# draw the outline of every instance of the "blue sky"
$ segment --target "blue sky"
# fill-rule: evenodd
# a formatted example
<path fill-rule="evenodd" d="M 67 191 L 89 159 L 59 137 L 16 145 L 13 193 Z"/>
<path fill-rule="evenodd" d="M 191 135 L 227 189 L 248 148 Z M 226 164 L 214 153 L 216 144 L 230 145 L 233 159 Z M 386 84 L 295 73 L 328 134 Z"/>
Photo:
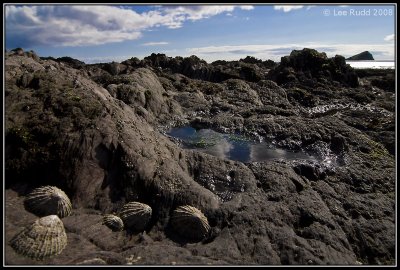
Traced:
<path fill-rule="evenodd" d="M 368 50 L 379 60 L 393 60 L 395 48 L 395 7 L 388 5 L 375 6 L 343 5 L 212 5 L 146 5 L 112 5 L 5 5 L 5 45 L 8 50 L 18 47 L 37 52 L 41 56 L 51 56 L 55 57 L 68 56 L 79 59 L 87 63 L 115 61 L 119 62 L 132 57 L 142 58 L 153 53 L 164 53 L 168 56 L 185 56 L 196 55 L 208 62 L 219 60 L 237 60 L 250 55 L 263 60 L 270 59 L 279 61 L 282 56 L 287 55 L 294 49 L 311 48 L 326 52 L 329 57 L 338 54 L 346 57 Z"/>

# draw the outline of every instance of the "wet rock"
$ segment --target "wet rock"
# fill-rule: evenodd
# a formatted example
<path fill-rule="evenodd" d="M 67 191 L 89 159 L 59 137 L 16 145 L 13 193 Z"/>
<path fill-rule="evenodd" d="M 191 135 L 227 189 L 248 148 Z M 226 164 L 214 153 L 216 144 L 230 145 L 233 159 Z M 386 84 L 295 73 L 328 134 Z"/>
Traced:
<path fill-rule="evenodd" d="M 390 72 L 384 76 L 372 79 L 371 81 L 371 85 L 378 87 L 382 89 L 390 92 L 394 92 L 395 90 L 395 78 L 394 73 Z"/>
<path fill-rule="evenodd" d="M 310 164 L 298 164 L 294 169 L 296 173 L 303 176 L 312 181 L 317 181 L 320 177 L 320 173 L 316 167 Z M 298 186 L 298 189 L 302 189 L 304 187 L 296 185 Z M 295 181 L 294 183 L 296 183 Z"/>
<path fill-rule="evenodd" d="M 343 153 L 348 150 L 348 145 L 346 141 L 345 137 L 339 134 L 336 134 L 332 135 L 330 150 L 331 149 L 335 154 L 339 154 Z"/>
<path fill-rule="evenodd" d="M 18 85 L 25 88 L 31 86 L 34 88 L 34 83 L 31 82 L 34 80 L 34 75 L 30 73 L 24 73 L 20 78 L 18 82 Z"/>
<path fill-rule="evenodd" d="M 254 57 L 250 56 L 246 56 L 246 58 L 238 60 L 245 63 L 255 64 L 260 63 L 262 63 L 262 60 L 258 59 L 257 59 Z"/>
<path fill-rule="evenodd" d="M 105 64 L 104 69 L 110 73 L 112 75 L 118 75 L 121 71 L 121 66 L 120 64 L 116 62 L 111 62 L 113 63 L 109 63 Z"/>
<path fill-rule="evenodd" d="M 72 58 L 67 56 L 63 57 L 60 57 L 56 59 L 56 61 L 68 64 L 70 66 L 76 69 L 79 69 L 85 66 L 85 64 L 84 62 L 77 59 Z"/>
<path fill-rule="evenodd" d="M 319 103 L 319 99 L 317 96 L 313 95 L 306 90 L 305 90 L 295 87 L 287 89 L 287 96 L 289 101 L 294 102 L 292 103 L 297 102 L 303 106 L 306 107 L 314 107 L 318 105 Z"/>
<path fill-rule="evenodd" d="M 155 54 L 142 60 L 131 58 L 118 65 L 121 69 L 113 75 L 104 69 L 105 64 L 86 65 L 78 62 L 79 67 L 48 59 L 35 60 L 25 55 L 6 54 L 5 67 L 5 208 L 5 237 L 7 243 L 19 230 L 35 221 L 36 217 L 24 209 L 23 202 L 30 189 L 42 185 L 55 185 L 65 191 L 73 205 L 72 215 L 63 219 L 69 243 L 60 255 L 44 260 L 43 264 L 74 264 L 97 258 L 109 264 L 257 264 L 274 265 L 341 264 L 395 264 L 395 95 L 382 81 L 391 82 L 387 71 L 356 71 L 357 77 L 340 56 L 328 58 L 322 53 L 311 50 L 294 51 L 277 66 L 250 58 L 240 61 L 217 61 L 209 64 L 197 57 L 171 57 Z M 245 163 L 223 159 L 183 147 L 163 134 L 168 128 L 189 123 L 200 128 L 206 127 L 225 133 L 240 133 L 285 151 L 304 151 L 311 158 L 293 160 L 279 159 Z M 211 228 L 209 235 L 199 242 L 189 242 L 167 228 L 172 214 L 179 205 L 193 205 L 204 213 Z M 152 214 L 145 232 L 113 231 L 103 224 L 103 215 L 115 213 L 129 201 L 138 201 L 152 206 Z M 6 244 L 6 264 L 41 264 L 17 254 Z M 57 70 L 45 69 L 52 64 Z M 221 145 L 221 151 L 231 151 Z M 361 84 L 355 87 L 359 76 Z"/>
<path fill-rule="evenodd" d="M 10 51 L 13 52 L 15 55 L 22 56 L 24 55 L 24 50 L 21 48 L 16 48 Z"/>
<path fill-rule="evenodd" d="M 271 60 L 267 60 L 263 62 L 262 61 L 263 66 L 264 66 L 269 69 L 270 69 L 274 68 L 277 64 L 277 63 Z"/>
<path fill-rule="evenodd" d="M 262 80 L 258 82 L 256 86 L 252 84 L 252 87 L 257 93 L 259 97 L 262 104 L 265 105 L 273 105 L 280 108 L 288 108 L 292 107 L 288 100 L 287 91 L 284 89 L 280 87 L 274 82 L 270 80 Z"/>
<path fill-rule="evenodd" d="M 35 60 L 35 61 L 39 61 L 40 59 L 38 55 L 32 50 L 28 52 L 25 52 L 25 54 L 26 56 L 31 58 Z"/>
<path fill-rule="evenodd" d="M 250 190 L 255 188 L 255 181 L 251 172 L 244 166 L 240 163 L 226 160 L 222 160 L 212 156 L 196 152 L 191 152 L 187 154 L 187 159 L 189 172 L 193 177 L 195 181 L 218 196 L 221 201 L 227 201 L 232 200 L 235 196 L 246 190 Z"/>

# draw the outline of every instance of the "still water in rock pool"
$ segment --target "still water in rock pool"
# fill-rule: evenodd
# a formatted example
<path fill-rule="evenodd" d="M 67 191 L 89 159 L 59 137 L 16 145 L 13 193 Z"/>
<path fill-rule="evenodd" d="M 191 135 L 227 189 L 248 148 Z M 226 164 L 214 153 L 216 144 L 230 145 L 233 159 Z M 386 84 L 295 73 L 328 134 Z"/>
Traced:
<path fill-rule="evenodd" d="M 240 161 L 243 162 L 257 162 L 274 159 L 279 159 L 292 160 L 296 159 L 317 160 L 313 157 L 303 152 L 296 152 L 277 148 L 272 145 L 265 142 L 258 142 L 236 134 L 225 134 L 214 131 L 210 129 L 202 129 L 196 130 L 195 128 L 188 126 L 172 128 L 167 134 L 180 140 L 185 148 L 194 149 L 222 158 Z"/>

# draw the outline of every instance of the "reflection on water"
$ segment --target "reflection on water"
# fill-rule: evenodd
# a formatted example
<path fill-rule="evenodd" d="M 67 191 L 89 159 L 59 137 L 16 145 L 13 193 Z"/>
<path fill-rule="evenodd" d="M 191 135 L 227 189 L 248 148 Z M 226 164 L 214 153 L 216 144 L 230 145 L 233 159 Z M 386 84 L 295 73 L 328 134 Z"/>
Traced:
<path fill-rule="evenodd" d="M 260 143 L 235 134 L 225 134 L 219 133 L 210 129 L 203 129 L 197 130 L 189 126 L 172 128 L 167 134 L 183 141 L 183 146 L 190 149 L 194 149 L 222 158 L 240 161 L 243 162 L 257 162 L 274 159 L 280 159 L 291 160 L 298 159 L 315 160 L 315 158 L 303 152 L 296 152 L 277 148 L 264 142 Z"/>
<path fill-rule="evenodd" d="M 266 145 L 260 144 L 250 145 L 250 161 L 260 161 L 274 159 L 283 159 L 287 160 L 300 159 L 307 159 L 313 160 L 314 158 L 302 152 L 296 152 L 282 149 L 274 148 L 270 148 Z"/>

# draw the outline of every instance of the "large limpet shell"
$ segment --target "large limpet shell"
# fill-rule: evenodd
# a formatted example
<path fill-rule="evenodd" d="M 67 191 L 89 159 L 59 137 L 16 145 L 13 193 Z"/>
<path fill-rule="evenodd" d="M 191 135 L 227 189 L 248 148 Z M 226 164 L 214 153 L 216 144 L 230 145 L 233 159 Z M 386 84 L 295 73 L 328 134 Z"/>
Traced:
<path fill-rule="evenodd" d="M 67 244 L 67 236 L 62 222 L 57 215 L 48 215 L 50 216 L 43 217 L 37 220 L 32 224 L 13 237 L 10 242 L 12 248 L 18 253 L 36 260 L 40 260 L 60 254 Z"/>
<path fill-rule="evenodd" d="M 54 186 L 43 186 L 33 190 L 27 197 L 24 201 L 25 209 L 39 216 L 57 215 L 61 218 L 71 215 L 72 207 L 71 202 L 67 195 L 60 189 Z"/>
<path fill-rule="evenodd" d="M 170 219 L 171 226 L 177 233 L 186 238 L 193 240 L 201 240 L 206 237 L 211 227 L 210 226 L 207 219 L 202 212 L 198 209 L 192 206 L 185 205 L 179 207 L 175 209 Z"/>
<path fill-rule="evenodd" d="M 130 228 L 139 231 L 143 231 L 145 228 L 151 217 L 152 213 L 152 208 L 148 205 L 143 203 L 135 202 L 129 202 L 123 206 L 119 213 L 119 215 L 121 218 L 126 228 Z"/>
<path fill-rule="evenodd" d="M 111 214 L 108 214 L 103 216 L 103 224 L 104 224 L 108 227 L 114 231 L 122 231 L 124 227 L 124 224 L 121 218 L 115 215 Z"/>

